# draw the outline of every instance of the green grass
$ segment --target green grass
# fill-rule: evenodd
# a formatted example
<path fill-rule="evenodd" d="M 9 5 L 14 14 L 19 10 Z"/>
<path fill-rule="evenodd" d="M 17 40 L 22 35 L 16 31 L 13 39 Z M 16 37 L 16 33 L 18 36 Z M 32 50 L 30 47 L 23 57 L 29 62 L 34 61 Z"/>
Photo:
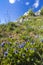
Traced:
<path fill-rule="evenodd" d="M 35 16 L 37 17 L 32 16 L 28 17 L 27 15 L 28 20 L 23 21 L 25 20 L 22 21 L 24 22 L 10 22 L 6 24 L 0 24 L 0 61 L 0 65 L 43 65 L 43 60 L 42 62 L 43 56 L 43 16 Z M 23 47 L 23 48 L 18 47 L 23 44 L 25 44 Z M 22 17 L 20 17 L 26 19 L 26 16 Z M 9 52 L 5 55 L 4 55 L 6 51 L 7 52 Z M 3 43 L 4 41 L 4 45 L 1 45 Z"/>

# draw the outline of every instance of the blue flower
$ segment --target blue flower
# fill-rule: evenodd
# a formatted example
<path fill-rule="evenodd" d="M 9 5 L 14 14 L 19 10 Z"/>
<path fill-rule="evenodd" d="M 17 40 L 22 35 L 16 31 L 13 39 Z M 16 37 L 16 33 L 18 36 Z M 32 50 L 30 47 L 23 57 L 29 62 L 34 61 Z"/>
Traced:
<path fill-rule="evenodd" d="M 14 53 L 17 54 L 18 54 L 18 50 L 15 50 Z"/>
<path fill-rule="evenodd" d="M 3 48 L 5 44 L 5 42 L 2 42 L 1 45 Z"/>
<path fill-rule="evenodd" d="M 8 54 L 8 51 L 4 52 L 4 56 L 5 58 Z"/>
<path fill-rule="evenodd" d="M 24 52 L 22 55 L 24 58 L 26 56 Z"/>
<path fill-rule="evenodd" d="M 33 48 L 30 48 L 30 50 L 33 50 Z"/>
<path fill-rule="evenodd" d="M 28 50 L 28 48 L 26 48 L 26 53 Z"/>
<path fill-rule="evenodd" d="M 30 48 L 30 50 L 32 50 L 36 51 L 36 48 Z"/>
<path fill-rule="evenodd" d="M 24 47 L 26 43 L 23 43 L 19 45 L 19 48 L 24 48 Z"/>

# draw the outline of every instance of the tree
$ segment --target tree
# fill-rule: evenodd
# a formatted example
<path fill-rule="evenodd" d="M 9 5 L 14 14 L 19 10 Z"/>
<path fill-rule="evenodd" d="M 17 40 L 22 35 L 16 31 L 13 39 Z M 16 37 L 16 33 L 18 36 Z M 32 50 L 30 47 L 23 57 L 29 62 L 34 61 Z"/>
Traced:
<path fill-rule="evenodd" d="M 31 10 L 29 10 L 29 15 L 31 16 L 35 16 L 34 12 Z"/>
<path fill-rule="evenodd" d="M 43 15 L 43 8 L 41 8 L 40 16 L 41 15 Z"/>

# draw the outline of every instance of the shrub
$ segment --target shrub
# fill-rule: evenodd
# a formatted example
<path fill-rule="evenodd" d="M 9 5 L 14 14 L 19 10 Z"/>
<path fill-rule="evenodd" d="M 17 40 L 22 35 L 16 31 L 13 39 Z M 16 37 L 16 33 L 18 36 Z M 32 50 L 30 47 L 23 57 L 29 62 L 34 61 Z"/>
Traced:
<path fill-rule="evenodd" d="M 34 12 L 31 10 L 29 10 L 29 14 L 27 15 L 34 16 L 35 16 Z"/>
<path fill-rule="evenodd" d="M 43 8 L 41 8 L 40 16 L 41 15 L 43 15 Z"/>

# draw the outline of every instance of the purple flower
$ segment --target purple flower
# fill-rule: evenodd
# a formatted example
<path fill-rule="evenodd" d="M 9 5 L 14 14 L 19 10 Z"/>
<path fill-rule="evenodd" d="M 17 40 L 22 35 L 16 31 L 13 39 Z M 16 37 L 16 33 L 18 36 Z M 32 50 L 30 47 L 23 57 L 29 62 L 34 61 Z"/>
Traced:
<path fill-rule="evenodd" d="M 19 45 L 19 48 L 24 48 L 24 47 L 26 43 L 23 43 Z"/>
<path fill-rule="evenodd" d="M 8 54 L 7 50 L 5 53 L 4 51 L 4 56 L 5 58 Z"/>
<path fill-rule="evenodd" d="M 32 50 L 36 51 L 36 48 L 30 48 L 30 50 Z"/>
<path fill-rule="evenodd" d="M 15 50 L 14 53 L 17 54 L 18 52 L 18 50 Z"/>
<path fill-rule="evenodd" d="M 30 50 L 33 50 L 33 48 L 30 48 Z"/>
<path fill-rule="evenodd" d="M 26 48 L 26 53 L 28 50 L 28 48 Z"/>
<path fill-rule="evenodd" d="M 22 55 L 24 58 L 26 56 L 24 52 Z"/>
<path fill-rule="evenodd" d="M 2 42 L 1 45 L 3 48 L 5 44 L 5 42 Z"/>

